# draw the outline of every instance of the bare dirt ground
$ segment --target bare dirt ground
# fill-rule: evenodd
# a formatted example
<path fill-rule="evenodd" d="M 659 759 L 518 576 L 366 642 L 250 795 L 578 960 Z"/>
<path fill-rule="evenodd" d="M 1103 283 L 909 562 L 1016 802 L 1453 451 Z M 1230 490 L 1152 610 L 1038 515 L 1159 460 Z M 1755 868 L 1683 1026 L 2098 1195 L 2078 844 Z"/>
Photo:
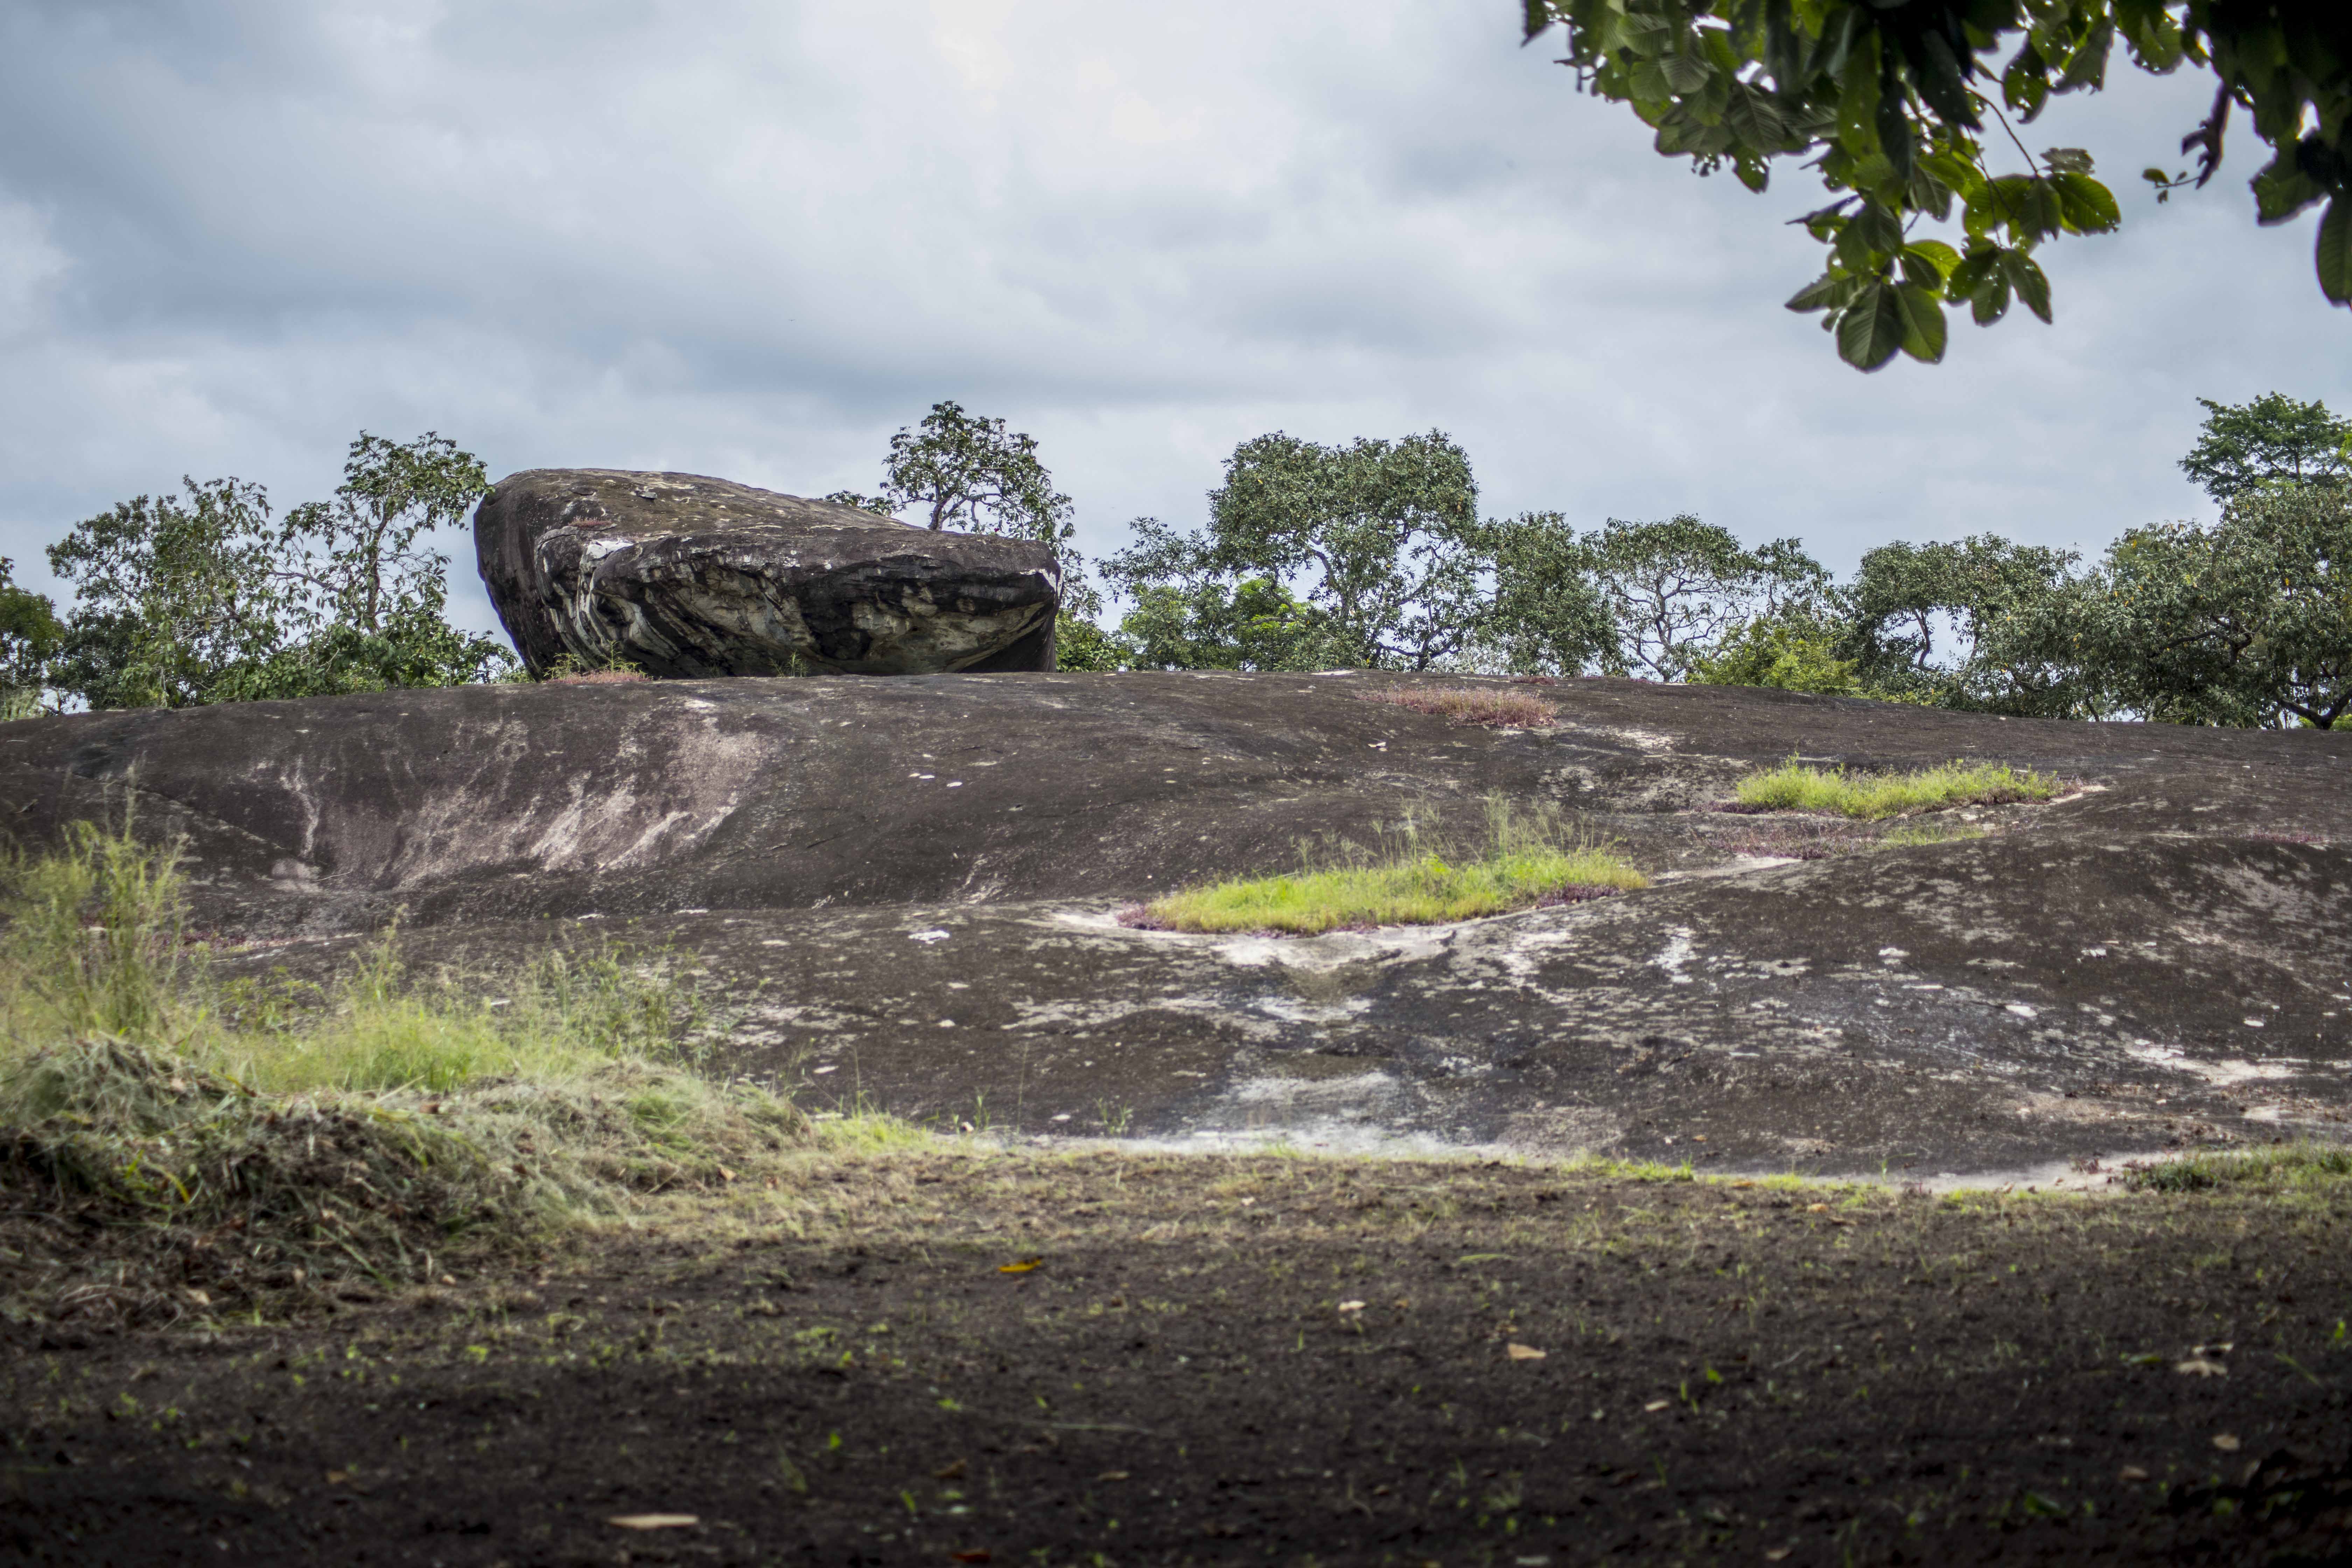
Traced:
<path fill-rule="evenodd" d="M 1375 1563 L 2340 1562 L 2352 1521 L 2346 1186 L 2053 1196 L 1660 1180 L 1544 1166 L 918 1150 L 813 1163 L 803 1186 L 710 1199 L 700 1212 L 420 1293 L 323 1303 L 278 1326 L 206 1321 L 203 1305 L 169 1331 L 121 1334 L 72 1322 L 10 1325 L 0 1343 L 0 1561 L 68 1563 Z"/>

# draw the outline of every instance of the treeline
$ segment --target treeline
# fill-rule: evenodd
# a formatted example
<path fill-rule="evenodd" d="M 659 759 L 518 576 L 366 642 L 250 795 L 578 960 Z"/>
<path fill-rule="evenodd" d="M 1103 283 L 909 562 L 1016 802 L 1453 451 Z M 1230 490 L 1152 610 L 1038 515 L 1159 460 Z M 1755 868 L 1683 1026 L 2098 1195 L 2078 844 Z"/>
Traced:
<path fill-rule="evenodd" d="M 2220 505 L 2214 523 L 2164 522 L 2126 531 L 2097 561 L 1987 533 L 1952 542 L 1885 544 L 1864 553 L 1852 580 L 1841 584 L 1793 538 L 1748 548 L 1722 528 L 1688 515 L 1578 531 L 1557 512 L 1482 521 L 1468 457 L 1442 433 L 1328 447 L 1275 434 L 1237 447 L 1200 529 L 1181 532 L 1148 518 L 1135 523 L 1135 542 L 1103 563 L 1102 577 L 1132 605 L 1113 626 L 1065 627 L 1074 658 L 1089 668 L 1309 668 L 1348 666 L 1565 676 L 1594 673 L 1866 696 L 2000 714 L 2250 726 L 2331 726 L 2352 710 L 2352 423 L 2274 394 L 2238 406 L 2210 403 L 2200 440 L 2180 465 Z"/>
<path fill-rule="evenodd" d="M 2274 393 L 2240 406 L 2214 403 L 2183 468 L 2218 503 L 2215 522 L 2162 522 L 2127 531 L 2096 561 L 1986 533 L 1955 542 L 1878 546 L 1841 583 L 1792 538 L 1753 547 L 1691 515 L 1580 531 L 1556 511 L 1483 519 L 1469 457 L 1442 432 L 1328 447 L 1276 433 L 1238 445 L 1197 529 L 1136 519 L 1129 543 L 1090 568 L 1074 548 L 1071 500 L 1055 490 L 1033 438 L 946 401 L 891 441 L 877 493 L 827 498 L 938 528 L 1034 537 L 1062 552 L 1066 583 L 1059 635 L 1063 668 L 1097 670 L 1386 668 L 1748 684 L 2014 715 L 2327 729 L 2352 711 L 2352 423 Z M 183 496 L 135 499 L 76 526 L 47 557 L 75 593 L 68 612 L 0 577 L 0 681 L 9 713 L 208 702 L 515 679 L 516 661 L 498 641 L 459 632 L 446 620 L 447 557 L 422 542 L 431 530 L 459 523 L 488 487 L 480 462 L 435 434 L 401 446 L 362 433 L 333 499 L 298 506 L 275 521 L 261 489 L 233 479 L 187 483 Z"/>

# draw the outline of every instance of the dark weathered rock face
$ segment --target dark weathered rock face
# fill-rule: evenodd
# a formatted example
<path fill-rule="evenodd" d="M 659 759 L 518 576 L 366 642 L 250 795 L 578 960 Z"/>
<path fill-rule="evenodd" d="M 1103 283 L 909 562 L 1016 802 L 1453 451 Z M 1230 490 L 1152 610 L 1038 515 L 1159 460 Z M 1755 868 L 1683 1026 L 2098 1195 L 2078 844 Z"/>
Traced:
<path fill-rule="evenodd" d="M 847 507 L 693 475 L 574 469 L 522 471 L 502 479 L 478 507 L 475 522 L 479 570 L 495 607 L 531 670 L 540 672 L 567 653 L 584 664 L 623 658 L 662 679 L 784 674 L 799 667 L 867 676 L 1052 668 L 1060 573 L 1051 551 L 1035 542 L 921 530 Z"/>
<path fill-rule="evenodd" d="M 2352 735 L 2002 721 L 1840 699 L 1597 679 L 1549 689 L 1557 729 L 1496 732 L 1360 698 L 1402 677 L 1196 674 L 711 680 L 585 689 L 506 686 L 31 721 L 0 725 L 0 832 L 33 841 L 134 791 L 145 828 L 189 837 L 205 925 L 269 941 L 241 963 L 320 965 L 402 906 L 414 959 L 494 964 L 599 931 L 677 942 L 742 1003 L 731 1048 L 746 1071 L 804 1060 L 817 1105 L 836 1088 L 910 1115 L 1017 1124 L 1021 1131 L 1474 1143 L 1846 1172 L 1969 1172 L 2150 1152 L 2175 1139 L 2343 1136 L 2352 1113 Z M 1117 924 L 1118 905 L 1191 879 L 1290 868 L 1302 838 L 1371 836 L 1410 808 L 1472 832 L 1488 795 L 1553 805 L 1656 878 L 1647 892 L 1481 921 L 1289 941 L 1150 933 Z M 1740 773 L 1801 748 L 1807 758 L 1877 768 L 1986 757 L 2059 773 L 2080 786 L 2054 803 L 1975 813 L 1985 837 L 1795 859 L 1823 847 L 1809 825 L 1711 811 Z"/>

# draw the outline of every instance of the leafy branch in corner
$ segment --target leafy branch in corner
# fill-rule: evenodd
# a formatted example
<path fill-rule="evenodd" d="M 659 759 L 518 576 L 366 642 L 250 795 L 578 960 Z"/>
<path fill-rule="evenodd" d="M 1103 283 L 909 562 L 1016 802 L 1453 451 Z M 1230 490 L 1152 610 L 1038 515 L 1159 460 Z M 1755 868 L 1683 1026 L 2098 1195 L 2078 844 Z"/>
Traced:
<path fill-rule="evenodd" d="M 1979 325 L 1993 325 L 2018 301 L 2045 323 L 2052 320 L 2050 282 L 2035 253 L 2047 241 L 2116 229 L 2121 208 L 2081 148 L 2029 153 L 2009 119 L 2029 125 L 2055 96 L 2101 88 L 2119 41 L 2137 68 L 2166 75 L 2186 62 L 2213 70 L 2220 83 L 2211 110 L 2181 145 L 2199 155 L 2193 184 L 2202 187 L 2219 166 L 2232 103 L 2246 109 L 2274 157 L 2252 180 L 2260 222 L 2274 225 L 2326 201 L 2317 238 L 2317 280 L 2330 302 L 2352 305 L 2352 7 L 2240 6 L 2221 0 L 1524 0 L 1527 39 L 1561 26 L 1580 89 L 1629 106 L 1650 127 L 1661 154 L 1689 157 L 1702 174 L 1727 166 L 1752 191 L 1765 191 L 1774 161 L 1793 158 L 1817 173 L 1835 200 L 1797 220 L 1830 252 L 1823 274 L 1788 301 L 1790 310 L 1822 313 L 1843 360 L 1871 372 L 1900 353 L 1935 363 L 1948 346 L 1947 308 L 1966 307 Z M 2026 173 L 1995 173 L 1986 160 L 1988 114 L 2025 161 Z M 2147 170 L 2161 201 L 2192 176 Z M 1918 234 L 1921 223 L 1950 224 L 1958 216 L 1957 243 Z"/>

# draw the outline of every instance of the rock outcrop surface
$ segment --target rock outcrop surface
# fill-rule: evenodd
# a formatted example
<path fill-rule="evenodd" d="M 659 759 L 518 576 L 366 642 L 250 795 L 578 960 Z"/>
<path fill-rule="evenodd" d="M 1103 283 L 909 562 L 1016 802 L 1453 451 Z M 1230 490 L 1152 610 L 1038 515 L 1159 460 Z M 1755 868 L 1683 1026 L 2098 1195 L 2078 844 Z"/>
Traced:
<path fill-rule="evenodd" d="M 524 470 L 500 480 L 478 508 L 475 522 L 479 570 L 494 605 L 528 665 L 536 674 L 569 655 L 583 665 L 625 660 L 661 679 L 818 672 L 882 675 L 1052 669 L 1061 572 L 1049 548 L 1031 541 L 920 530 L 843 505 L 793 497 L 702 476 L 590 469 Z"/>
<path fill-rule="evenodd" d="M 1466 1145 L 1698 1160 L 1709 1168 L 1936 1174 L 2112 1161 L 2179 1143 L 2342 1136 L 2352 1123 L 2352 734 L 2011 721 L 1801 694 L 1595 679 L 1545 689 L 1555 728 L 1495 731 L 1362 697 L 1414 677 L 1196 673 L 485 687 L 45 719 L 0 725 L 0 835 L 33 844 L 134 795 L 142 830 L 186 837 L 203 928 L 260 941 L 230 964 L 322 973 L 398 909 L 411 961 L 494 971 L 560 941 L 676 942 L 732 997 L 729 1064 L 756 1075 L 806 1070 L 803 1097 L 1041 1132 Z M 1656 879 L 1647 891 L 1464 924 L 1285 941 L 1131 931 L 1116 912 L 1177 882 L 1293 867 L 1302 838 L 1369 842 L 1407 811 L 1472 834 L 1496 795 L 1616 846 Z M 1981 837 L 1890 843 L 1849 824 L 1716 811 L 1738 777 L 1796 747 L 1809 759 L 1875 770 L 1983 757 L 2062 775 L 2063 797 L 1946 818 Z"/>

